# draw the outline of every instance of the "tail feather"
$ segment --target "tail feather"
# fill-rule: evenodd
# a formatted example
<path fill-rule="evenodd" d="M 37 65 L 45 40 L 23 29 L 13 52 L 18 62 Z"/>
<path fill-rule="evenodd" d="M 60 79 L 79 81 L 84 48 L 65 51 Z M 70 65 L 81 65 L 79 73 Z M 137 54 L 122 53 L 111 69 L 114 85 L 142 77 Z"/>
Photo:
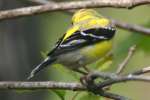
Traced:
<path fill-rule="evenodd" d="M 46 67 L 55 61 L 57 59 L 53 59 L 49 57 L 47 57 L 47 58 L 34 68 L 31 72 L 28 78 L 26 79 L 28 80 L 32 78 L 39 72 Z"/>

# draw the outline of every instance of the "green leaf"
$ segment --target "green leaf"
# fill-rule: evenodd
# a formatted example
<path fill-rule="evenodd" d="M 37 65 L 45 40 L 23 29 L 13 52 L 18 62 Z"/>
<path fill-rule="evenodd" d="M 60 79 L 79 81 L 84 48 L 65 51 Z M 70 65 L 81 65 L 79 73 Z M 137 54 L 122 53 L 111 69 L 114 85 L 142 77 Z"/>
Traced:
<path fill-rule="evenodd" d="M 65 90 L 52 90 L 61 100 L 65 100 L 65 96 L 66 92 Z"/>
<path fill-rule="evenodd" d="M 101 97 L 93 94 L 92 93 L 84 92 L 83 94 L 82 92 L 82 96 L 78 99 L 81 100 L 101 100 Z"/>
<path fill-rule="evenodd" d="M 105 58 L 98 60 L 100 61 L 97 61 L 96 65 L 96 69 L 100 71 L 108 70 L 109 68 L 112 64 L 112 59 L 113 59 L 112 55 L 111 55 L 104 57 Z"/>
<path fill-rule="evenodd" d="M 112 64 L 112 60 L 109 60 L 104 63 L 102 64 L 101 65 L 98 69 L 99 71 L 103 71 L 109 69 L 109 68 Z"/>
<path fill-rule="evenodd" d="M 58 71 L 60 74 L 64 75 L 64 74 L 70 77 L 76 79 L 74 80 L 79 80 L 80 77 L 79 76 L 77 73 L 69 69 L 68 69 L 64 66 L 59 64 L 55 64 L 54 66 Z"/>

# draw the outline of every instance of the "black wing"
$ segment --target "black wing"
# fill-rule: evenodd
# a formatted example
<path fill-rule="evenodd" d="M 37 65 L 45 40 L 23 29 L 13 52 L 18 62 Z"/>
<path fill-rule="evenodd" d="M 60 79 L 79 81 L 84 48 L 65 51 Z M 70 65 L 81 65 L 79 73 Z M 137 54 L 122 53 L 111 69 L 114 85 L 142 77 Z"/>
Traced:
<path fill-rule="evenodd" d="M 111 27 L 106 27 L 108 28 L 94 28 L 82 31 L 77 31 L 72 35 L 66 39 L 66 40 L 62 42 L 64 36 L 57 42 L 56 47 L 47 55 L 50 56 L 55 56 L 66 53 L 67 52 L 75 50 L 83 47 L 89 45 L 102 41 L 111 39 L 111 37 L 112 39 L 115 33 L 115 29 Z"/>
<path fill-rule="evenodd" d="M 54 49 L 53 47 L 52 51 L 50 51 L 47 55 L 49 56 L 55 52 L 56 51 L 58 51 L 56 50 L 60 47 L 59 46 L 61 43 L 65 35 L 65 33 L 56 43 Z"/>

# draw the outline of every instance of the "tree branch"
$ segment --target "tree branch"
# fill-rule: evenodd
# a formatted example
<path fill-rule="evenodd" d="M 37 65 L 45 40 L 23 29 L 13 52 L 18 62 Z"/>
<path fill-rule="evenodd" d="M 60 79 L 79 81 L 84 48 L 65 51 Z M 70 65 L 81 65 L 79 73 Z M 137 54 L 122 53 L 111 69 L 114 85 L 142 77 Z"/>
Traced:
<path fill-rule="evenodd" d="M 55 2 L 50 0 L 27 0 L 23 2 L 31 2 L 32 3 L 41 5 L 42 4 L 53 4 L 54 3 L 55 5 Z"/>
<path fill-rule="evenodd" d="M 150 72 L 150 66 L 143 68 L 139 70 L 135 71 L 129 74 L 132 75 L 138 75 L 145 74 Z"/>
<path fill-rule="evenodd" d="M 145 35 L 150 35 L 150 29 L 148 28 L 143 27 L 135 24 L 131 24 L 124 22 L 118 20 L 112 19 L 112 21 L 117 27 L 131 31 L 135 32 L 142 33 Z"/>
<path fill-rule="evenodd" d="M 57 82 L 51 81 L 45 82 L 46 81 L 42 82 L 0 82 L 0 90 L 11 90 L 9 89 L 18 90 L 36 90 L 41 89 L 39 90 L 44 89 L 60 89 L 67 90 L 71 90 L 76 91 L 74 90 L 79 91 L 86 90 L 86 88 L 79 83 L 70 83 L 66 82 L 68 83 L 62 82 Z"/>
<path fill-rule="evenodd" d="M 11 10 L 1 11 L 0 14 L 0 21 L 6 20 L 7 19 L 11 19 L 19 17 L 35 15 L 35 14 L 39 14 L 47 12 L 55 11 L 60 10 L 69 10 L 69 13 L 71 9 L 87 8 L 104 7 L 113 7 L 118 8 L 116 7 L 124 8 L 128 8 L 137 6 L 141 5 L 150 4 L 150 1 L 148 0 L 119 0 L 121 1 L 115 0 L 112 1 L 108 0 L 101 0 L 81 1 L 63 2 L 57 3 L 53 1 L 49 1 L 45 0 L 44 1 L 38 0 L 28 0 L 30 1 L 37 4 L 42 4 L 44 5 L 33 6 L 29 7 L 19 8 Z M 146 35 L 150 35 L 150 29 L 142 27 L 143 26 L 133 25 L 135 24 L 130 24 L 123 22 L 112 19 L 112 21 L 117 27 L 129 30 L 135 32 L 137 32 L 142 33 Z"/>
<path fill-rule="evenodd" d="M 101 89 L 108 86 L 119 83 L 133 81 L 146 82 L 150 82 L 150 76 L 143 76 L 139 75 L 141 76 L 137 75 L 129 74 L 125 76 L 121 76 L 116 74 L 110 73 L 92 72 L 94 73 L 90 73 L 87 77 L 86 84 L 89 85 L 91 85 L 91 83 L 93 84 L 92 88 L 96 89 L 95 92 L 97 89 Z M 104 77 L 108 79 L 107 80 L 99 83 L 97 84 L 93 83 L 95 79 L 100 78 L 102 78 L 103 80 Z M 86 86 L 88 87 L 90 86 Z"/>
<path fill-rule="evenodd" d="M 129 99 L 123 96 L 121 96 L 117 94 L 107 92 L 104 88 L 110 86 L 114 84 L 125 82 L 132 81 L 149 82 L 150 82 L 150 76 L 142 76 L 140 75 L 149 72 L 150 72 L 150 68 L 149 67 L 145 67 L 145 68 L 139 70 L 127 75 L 123 76 L 118 75 L 113 73 L 99 72 L 95 72 L 89 73 L 85 80 L 86 84 L 75 83 L 75 82 L 70 83 L 49 81 L 45 82 L 0 82 L 0 90 L 30 90 L 53 89 L 67 90 L 78 91 L 89 91 L 95 94 L 105 97 L 110 98 L 116 100 L 129 100 Z M 99 83 L 95 83 L 94 80 L 98 78 L 101 78 L 105 80 L 103 81 L 102 81 Z M 139 73 L 134 73 L 137 72 Z"/>
<path fill-rule="evenodd" d="M 118 0 L 120 1 L 116 0 L 111 1 L 113 0 L 88 0 L 86 1 L 74 1 L 68 2 L 52 3 L 47 3 L 49 4 L 35 6 L 29 7 L 20 8 L 11 10 L 3 11 L 0 12 L 0 20 L 2 20 L 14 18 L 18 17 L 27 16 L 33 15 L 46 12 L 62 10 L 81 9 L 79 8 L 91 8 L 102 7 L 106 7 L 123 8 L 131 8 L 142 5 L 150 4 L 150 1 L 148 0 Z"/>

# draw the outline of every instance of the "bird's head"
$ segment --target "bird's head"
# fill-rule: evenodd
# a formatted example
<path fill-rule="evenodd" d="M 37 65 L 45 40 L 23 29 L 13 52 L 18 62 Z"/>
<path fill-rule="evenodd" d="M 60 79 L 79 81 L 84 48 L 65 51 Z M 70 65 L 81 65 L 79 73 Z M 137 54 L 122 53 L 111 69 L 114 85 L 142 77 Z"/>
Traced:
<path fill-rule="evenodd" d="M 76 24 L 88 21 L 89 23 L 91 21 L 92 24 L 96 24 L 99 23 L 97 24 L 103 27 L 107 26 L 109 24 L 109 20 L 98 13 L 94 10 L 92 9 L 80 9 L 82 10 L 77 10 L 79 11 L 75 12 L 72 18 L 72 23 L 75 24 Z"/>

